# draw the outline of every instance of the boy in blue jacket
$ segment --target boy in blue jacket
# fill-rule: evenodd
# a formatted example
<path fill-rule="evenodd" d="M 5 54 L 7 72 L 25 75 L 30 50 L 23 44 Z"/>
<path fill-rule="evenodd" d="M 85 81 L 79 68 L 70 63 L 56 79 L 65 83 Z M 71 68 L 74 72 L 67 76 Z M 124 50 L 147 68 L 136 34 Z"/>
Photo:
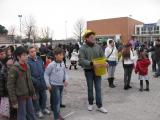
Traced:
<path fill-rule="evenodd" d="M 28 50 L 29 54 L 28 63 L 30 67 L 31 71 L 31 75 L 35 89 L 36 94 L 37 98 L 37 99 L 33 101 L 35 110 L 38 117 L 38 118 L 42 118 L 43 116 L 43 114 L 50 114 L 50 112 L 46 107 L 46 103 L 47 99 L 46 88 L 47 90 L 44 78 L 44 65 L 42 59 L 40 57 L 36 56 L 36 50 L 34 46 L 30 46 Z"/>

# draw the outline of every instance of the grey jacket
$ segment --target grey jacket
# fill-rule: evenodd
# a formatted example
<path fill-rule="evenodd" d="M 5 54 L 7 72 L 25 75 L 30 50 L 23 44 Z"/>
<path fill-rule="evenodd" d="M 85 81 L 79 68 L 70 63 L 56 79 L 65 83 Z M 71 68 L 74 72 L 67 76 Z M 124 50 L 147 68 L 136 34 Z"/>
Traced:
<path fill-rule="evenodd" d="M 64 84 L 64 80 L 65 82 L 68 78 L 67 77 L 65 66 L 63 62 L 59 63 L 58 63 L 54 61 L 50 63 L 46 69 L 44 75 L 45 80 L 47 87 L 51 85 L 58 85 L 63 86 Z"/>
<path fill-rule="evenodd" d="M 91 62 L 93 59 L 97 58 L 104 57 L 104 53 L 101 47 L 102 46 L 100 46 L 97 44 L 96 44 L 92 47 L 91 47 L 86 44 L 85 44 L 80 48 L 79 57 L 79 65 L 81 66 L 85 69 L 92 69 Z"/>

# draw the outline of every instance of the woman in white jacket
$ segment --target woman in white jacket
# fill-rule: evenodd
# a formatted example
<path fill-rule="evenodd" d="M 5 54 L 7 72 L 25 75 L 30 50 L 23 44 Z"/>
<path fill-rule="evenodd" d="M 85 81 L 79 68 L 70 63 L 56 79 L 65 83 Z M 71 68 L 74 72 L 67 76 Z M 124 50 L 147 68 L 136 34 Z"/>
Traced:
<path fill-rule="evenodd" d="M 114 75 L 118 59 L 118 52 L 116 46 L 115 48 L 115 43 L 113 39 L 108 39 L 107 44 L 107 48 L 105 50 L 105 56 L 107 59 L 108 65 L 109 63 L 108 72 L 108 77 L 109 87 L 113 88 L 117 86 L 114 85 L 114 78 L 115 80 Z"/>
<path fill-rule="evenodd" d="M 123 62 L 124 74 L 124 90 L 127 90 L 133 87 L 130 86 L 131 77 L 134 66 L 134 62 L 136 58 L 136 56 L 132 48 L 132 45 L 130 44 L 126 44 L 128 45 L 125 45 L 122 51 Z"/>

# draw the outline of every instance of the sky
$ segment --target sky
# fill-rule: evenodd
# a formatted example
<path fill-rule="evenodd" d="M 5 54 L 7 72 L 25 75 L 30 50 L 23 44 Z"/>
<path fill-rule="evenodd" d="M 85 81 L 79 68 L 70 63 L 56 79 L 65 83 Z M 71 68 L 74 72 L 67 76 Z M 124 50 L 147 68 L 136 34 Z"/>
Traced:
<path fill-rule="evenodd" d="M 141 21 L 145 23 L 152 23 L 157 22 L 160 18 L 160 0 L 0 0 L 0 24 L 4 26 L 8 29 L 12 26 L 16 26 L 17 34 L 19 33 L 19 24 L 20 24 L 18 16 L 19 14 L 22 15 L 22 21 L 24 21 L 27 17 L 31 16 L 34 18 L 39 29 L 47 27 L 49 27 L 53 34 L 52 38 L 57 39 L 64 39 L 66 38 L 66 34 L 67 32 L 67 37 L 73 37 L 74 35 L 74 26 L 77 20 L 79 19 L 83 19 L 86 21 L 102 19 L 114 18 L 119 17 L 126 17 L 131 15 L 132 18 Z"/>

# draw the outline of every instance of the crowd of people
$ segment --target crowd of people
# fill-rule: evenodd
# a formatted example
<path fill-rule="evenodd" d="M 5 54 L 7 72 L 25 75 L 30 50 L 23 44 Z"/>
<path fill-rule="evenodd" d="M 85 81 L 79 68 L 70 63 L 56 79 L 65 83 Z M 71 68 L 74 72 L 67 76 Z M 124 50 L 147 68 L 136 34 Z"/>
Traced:
<path fill-rule="evenodd" d="M 114 83 L 116 67 L 120 60 L 121 59 L 123 65 L 124 73 L 124 90 L 128 90 L 132 88 L 131 84 L 131 78 L 133 70 L 138 74 L 138 78 L 140 81 L 140 91 L 149 91 L 149 79 L 148 72 L 149 66 L 151 62 L 149 58 L 149 52 L 151 52 L 152 64 L 152 70 L 155 74 L 154 77 L 160 77 L 160 40 L 158 39 L 153 43 L 149 43 L 145 42 L 143 43 L 138 41 L 134 42 L 129 42 L 123 46 L 119 43 L 117 43 L 112 39 L 108 39 L 108 41 L 104 42 L 102 46 L 98 45 L 95 40 L 95 32 L 89 30 L 83 35 L 84 43 L 80 48 L 78 44 L 72 45 L 59 45 L 53 49 L 52 45 L 44 45 L 42 44 L 39 48 L 33 45 L 28 47 L 20 46 L 16 48 L 12 46 L 7 47 L 3 46 L 0 49 L 0 117 L 7 117 L 11 120 L 37 120 L 37 118 L 42 118 L 46 115 L 50 115 L 53 110 L 54 120 L 65 120 L 62 116 L 60 111 L 61 107 L 66 107 L 62 103 L 63 90 L 68 84 L 68 77 L 66 69 L 69 67 L 69 70 L 71 70 L 73 65 L 76 71 L 79 65 L 84 69 L 84 73 L 86 80 L 88 92 L 88 110 L 91 111 L 93 110 L 94 98 L 94 94 L 93 89 L 95 86 L 95 96 L 96 100 L 97 110 L 103 113 L 109 112 L 104 108 L 102 102 L 101 85 L 102 77 L 95 74 L 95 67 L 105 66 L 108 72 L 107 76 L 108 78 L 109 87 L 112 88 L 116 87 Z M 92 60 L 97 58 L 105 58 L 106 60 L 105 64 L 94 64 Z M 50 108 L 48 108 L 46 104 L 47 100 L 47 94 L 46 90 L 49 90 L 50 96 Z M 67 66 L 66 59 L 70 59 L 70 66 Z M 143 89 L 143 81 L 146 81 L 146 89 Z"/>

